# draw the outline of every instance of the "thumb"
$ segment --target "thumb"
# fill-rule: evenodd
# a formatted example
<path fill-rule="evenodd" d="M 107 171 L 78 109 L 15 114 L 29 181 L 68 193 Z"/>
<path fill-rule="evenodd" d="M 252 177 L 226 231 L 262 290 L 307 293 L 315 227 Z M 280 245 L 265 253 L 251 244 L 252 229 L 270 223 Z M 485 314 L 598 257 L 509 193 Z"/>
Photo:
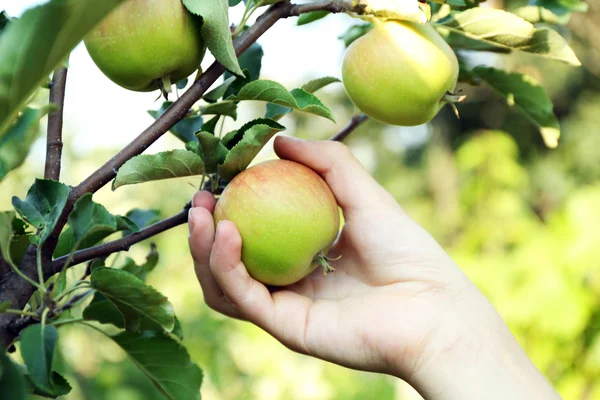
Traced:
<path fill-rule="evenodd" d="M 312 169 L 323 177 L 333 192 L 339 205 L 346 214 L 356 211 L 371 209 L 381 209 L 399 207 L 394 198 L 380 185 L 375 181 L 351 152 L 348 147 L 339 142 L 325 141 L 306 141 L 291 137 L 279 136 L 274 143 L 275 150 L 279 157 L 303 164 Z"/>

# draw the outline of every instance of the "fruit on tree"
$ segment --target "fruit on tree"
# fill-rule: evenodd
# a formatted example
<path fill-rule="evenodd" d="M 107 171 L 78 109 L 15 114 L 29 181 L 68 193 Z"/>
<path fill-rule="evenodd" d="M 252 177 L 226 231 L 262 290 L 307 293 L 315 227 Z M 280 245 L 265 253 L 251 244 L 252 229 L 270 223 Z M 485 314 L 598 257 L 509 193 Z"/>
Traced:
<path fill-rule="evenodd" d="M 102 72 L 115 83 L 125 88 L 136 91 L 149 91 L 160 89 L 170 92 L 171 84 L 186 78 L 198 69 L 206 49 L 200 35 L 200 21 L 186 9 L 181 0 L 126 0 L 112 12 L 85 37 L 84 43 L 92 59 Z"/>
<path fill-rule="evenodd" d="M 446 103 L 453 100 L 450 92 L 455 89 L 458 77 L 459 68 L 456 56 L 451 48 L 430 24 L 424 25 L 409 21 L 387 21 L 376 23 L 373 29 L 352 43 L 345 52 L 342 65 L 342 77 L 344 86 L 348 95 L 355 105 L 371 118 L 393 125 L 412 126 L 422 124 L 431 120 Z"/>
<path fill-rule="evenodd" d="M 214 212 L 215 222 L 229 220 L 235 223 L 242 237 L 242 260 L 250 275 L 263 283 L 278 286 L 285 286 L 299 281 L 321 265 L 326 272 L 330 269 L 325 256 L 338 234 L 340 225 L 340 215 L 335 198 L 326 182 L 316 173 L 304 165 L 289 160 L 270 160 L 256 165 L 240 173 L 228 184 L 217 202 Z"/>

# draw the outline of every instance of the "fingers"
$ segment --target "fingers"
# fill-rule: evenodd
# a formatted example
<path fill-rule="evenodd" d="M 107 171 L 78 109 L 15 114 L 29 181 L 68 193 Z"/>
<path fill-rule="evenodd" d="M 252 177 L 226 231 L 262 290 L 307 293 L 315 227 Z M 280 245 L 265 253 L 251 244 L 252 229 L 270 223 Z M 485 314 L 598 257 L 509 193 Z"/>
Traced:
<path fill-rule="evenodd" d="M 222 290 L 219 287 L 210 271 L 210 255 L 214 240 L 215 234 L 214 221 L 210 210 L 214 208 L 215 201 L 211 193 L 205 192 L 198 192 L 194 197 L 192 201 L 193 208 L 190 209 L 189 218 L 189 222 L 190 234 L 188 240 L 191 253 L 194 263 L 196 275 L 201 285 L 206 304 L 218 311 L 233 317 L 240 317 L 234 309 L 227 301 Z"/>
<path fill-rule="evenodd" d="M 345 145 L 338 142 L 318 141 L 305 141 L 289 137 L 280 136 L 276 138 L 274 145 L 278 155 L 282 158 L 298 162 L 307 166 L 321 175 L 333 191 L 338 203 L 346 214 L 354 210 L 399 207 L 394 198 L 373 179 Z"/>
<path fill-rule="evenodd" d="M 307 352 L 304 334 L 307 318 L 312 302 L 310 298 L 306 297 L 285 289 L 271 294 L 266 286 L 252 278 L 247 271 L 241 259 L 242 239 L 235 225 L 230 221 L 222 221 L 218 224 L 215 240 L 210 258 L 210 269 L 217 283 L 226 297 L 243 318 L 257 325 L 271 334 L 287 346 L 299 352 Z"/>

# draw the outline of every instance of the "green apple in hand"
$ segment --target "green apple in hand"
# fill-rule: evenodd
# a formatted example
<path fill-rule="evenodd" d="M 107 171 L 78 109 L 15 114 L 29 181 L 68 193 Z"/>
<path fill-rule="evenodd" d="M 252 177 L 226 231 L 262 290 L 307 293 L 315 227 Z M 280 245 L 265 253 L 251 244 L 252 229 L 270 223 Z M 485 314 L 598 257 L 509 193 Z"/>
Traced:
<path fill-rule="evenodd" d="M 234 222 L 242 236 L 242 261 L 252 277 L 266 284 L 281 286 L 289 285 L 302 279 L 320 266 L 329 269 L 325 256 L 338 234 L 340 226 L 340 214 L 336 200 L 329 187 L 319 175 L 307 167 L 295 162 L 284 160 L 272 160 L 261 163 L 242 172 L 229 183 L 218 200 L 214 212 L 215 224 L 224 219 Z"/>
<path fill-rule="evenodd" d="M 169 92 L 172 84 L 186 78 L 199 68 L 206 48 L 200 36 L 200 21 L 187 10 L 181 0 L 126 0 L 89 33 L 83 41 L 92 59 L 102 72 L 115 83 L 127 89 L 137 91 L 152 91 L 158 89 Z"/>
<path fill-rule="evenodd" d="M 352 43 L 345 52 L 342 65 L 342 78 L 347 94 L 356 106 L 372 118 L 388 124 L 407 126 L 419 125 L 430 121 L 448 101 L 452 101 L 451 92 L 455 89 L 458 77 L 459 67 L 456 56 L 451 48 L 430 24 L 420 24 L 408 21 L 377 22 L 372 30 Z"/>

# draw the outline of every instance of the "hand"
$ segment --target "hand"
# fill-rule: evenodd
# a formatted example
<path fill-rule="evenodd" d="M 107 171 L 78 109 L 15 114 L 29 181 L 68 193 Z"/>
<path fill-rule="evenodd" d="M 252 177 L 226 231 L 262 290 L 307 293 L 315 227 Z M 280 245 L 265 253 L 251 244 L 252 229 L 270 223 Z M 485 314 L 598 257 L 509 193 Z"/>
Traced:
<path fill-rule="evenodd" d="M 230 221 L 221 221 L 215 231 L 212 213 L 216 202 L 210 193 L 200 192 L 195 195 L 190 213 L 190 248 L 206 303 L 221 313 L 252 322 L 271 334 L 290 349 L 355 369 L 392 374 L 408 381 L 428 398 L 491 398 L 489 390 L 498 385 L 499 398 L 518 398 L 501 383 L 508 380 L 508 386 L 535 376 L 546 396 L 553 391 L 531 364 L 491 305 L 446 254 L 429 234 L 408 217 L 390 194 L 373 179 L 345 146 L 334 142 L 307 142 L 280 136 L 275 142 L 275 150 L 281 158 L 293 160 L 312 168 L 327 181 L 344 213 L 345 225 L 330 254 L 336 270 L 325 277 L 320 269 L 296 284 L 271 292 L 264 285 L 250 277 L 240 259 L 242 240 L 236 226 Z M 501 369 L 490 377 L 497 385 L 481 380 L 478 373 L 487 369 Z M 477 381 L 460 382 L 466 379 Z"/>

